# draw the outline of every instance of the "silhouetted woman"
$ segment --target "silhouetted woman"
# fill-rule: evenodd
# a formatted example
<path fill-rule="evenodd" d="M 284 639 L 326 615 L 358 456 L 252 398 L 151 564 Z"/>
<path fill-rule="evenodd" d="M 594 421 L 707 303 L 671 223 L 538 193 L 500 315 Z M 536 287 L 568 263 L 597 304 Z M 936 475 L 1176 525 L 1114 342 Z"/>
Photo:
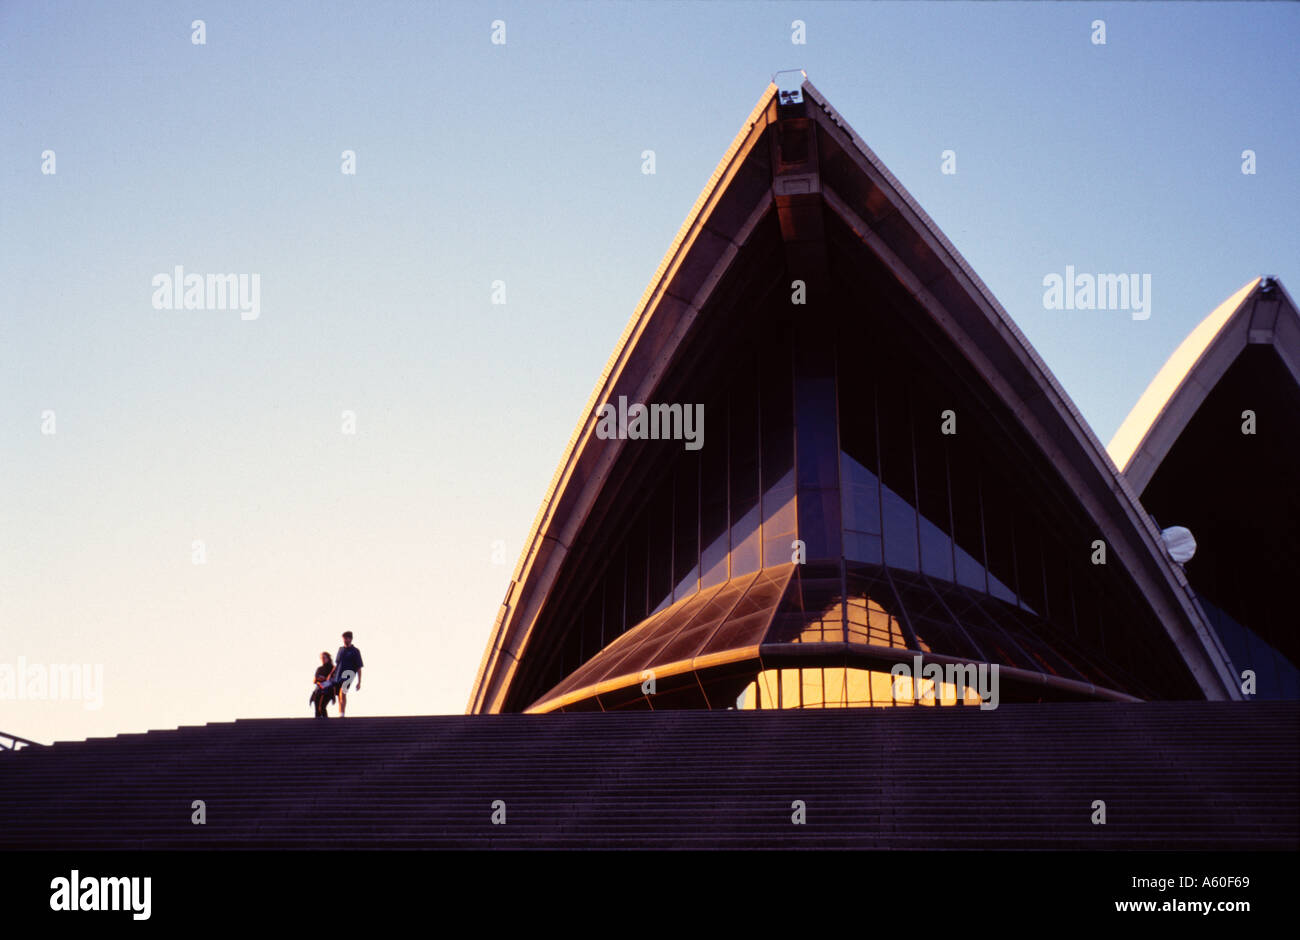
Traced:
<path fill-rule="evenodd" d="M 325 688 L 325 683 L 333 669 L 332 658 L 328 652 L 321 652 L 321 665 L 315 672 L 314 689 L 309 702 L 315 707 L 315 718 L 328 718 L 326 707 L 335 699 L 335 690 L 331 688 Z"/>

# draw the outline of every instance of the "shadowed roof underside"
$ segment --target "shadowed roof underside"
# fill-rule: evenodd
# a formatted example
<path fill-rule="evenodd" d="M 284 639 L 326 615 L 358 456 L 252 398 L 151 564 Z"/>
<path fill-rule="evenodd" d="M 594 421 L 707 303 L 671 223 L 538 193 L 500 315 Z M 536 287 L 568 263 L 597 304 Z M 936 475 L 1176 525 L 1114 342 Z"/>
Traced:
<path fill-rule="evenodd" d="M 1293 301 L 1279 282 L 1255 278 L 1226 299 L 1186 337 L 1157 374 L 1107 446 L 1110 455 L 1136 493 L 1144 491 L 1160 465 L 1208 395 L 1249 345 L 1270 345 L 1288 369 L 1293 379 L 1300 385 L 1300 316 Z"/>

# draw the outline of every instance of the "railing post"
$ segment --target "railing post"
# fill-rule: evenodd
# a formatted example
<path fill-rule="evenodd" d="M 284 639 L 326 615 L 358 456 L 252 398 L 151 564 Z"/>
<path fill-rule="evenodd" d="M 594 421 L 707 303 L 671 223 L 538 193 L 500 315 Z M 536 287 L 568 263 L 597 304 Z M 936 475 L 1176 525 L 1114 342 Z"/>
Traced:
<path fill-rule="evenodd" d="M 7 732 L 0 731 L 0 749 L 4 749 L 15 751 L 34 745 L 40 747 L 39 743 Z M 10 742 L 7 744 L 3 743 L 6 738 Z"/>

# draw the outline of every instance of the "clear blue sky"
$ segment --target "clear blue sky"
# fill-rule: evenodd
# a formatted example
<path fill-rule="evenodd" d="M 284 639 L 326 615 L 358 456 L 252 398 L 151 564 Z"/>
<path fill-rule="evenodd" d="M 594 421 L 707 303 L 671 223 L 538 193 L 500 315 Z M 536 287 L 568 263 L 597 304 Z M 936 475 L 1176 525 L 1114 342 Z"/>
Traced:
<path fill-rule="evenodd" d="M 1300 6 L 1289 4 L 492 3 L 0 3 L 0 660 L 103 665 L 102 708 L 69 701 L 0 701 L 0 728 L 45 741 L 250 716 L 304 715 L 315 656 L 351 627 L 368 664 L 353 715 L 462 712 L 496 610 L 541 497 L 602 366 L 676 230 L 774 70 L 800 66 L 928 211 L 1015 318 L 1105 443 L 1178 341 L 1219 302 L 1256 274 L 1275 274 L 1299 290 Z M 1119 311 L 1044 311 L 1042 278 L 1069 265 L 1080 271 L 1151 273 L 1152 318 L 1138 323 Z M 244 322 L 236 311 L 154 310 L 151 278 L 178 265 L 193 273 L 258 272 L 262 315 Z M 341 151 L 357 152 L 357 175 L 340 174 Z M 957 175 L 939 173 L 943 150 L 957 151 Z M 205 19 L 207 45 L 191 44 L 192 19 Z M 1091 44 L 1091 21 L 1105 19 L 1107 45 Z M 1258 174 L 1241 174 L 1242 150 L 1256 151 Z M 807 45 L 791 44 L 792 20 L 806 21 Z M 506 20 L 506 45 L 491 44 L 492 20 Z M 356 412 L 356 435 L 340 433 L 342 411 Z M 641 174 L 644 149 L 656 151 L 657 174 Z M 506 281 L 507 304 L 490 303 L 495 279 Z M 55 150 L 57 174 L 40 173 L 44 150 Z M 193 540 L 205 542 L 207 564 L 191 564 Z M 41 434 L 44 411 L 55 412 L 57 433 Z M 494 541 L 505 542 L 505 564 L 492 563 Z"/>

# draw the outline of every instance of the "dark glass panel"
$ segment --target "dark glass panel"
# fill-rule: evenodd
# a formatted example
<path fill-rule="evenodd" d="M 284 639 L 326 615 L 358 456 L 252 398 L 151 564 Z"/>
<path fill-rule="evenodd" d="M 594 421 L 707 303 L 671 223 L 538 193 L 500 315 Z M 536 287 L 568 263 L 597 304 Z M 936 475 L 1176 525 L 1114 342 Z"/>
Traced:
<path fill-rule="evenodd" d="M 1012 604 L 1017 602 L 1015 590 L 1016 580 L 1013 528 L 1013 509 L 1019 497 L 1011 489 L 1006 475 L 989 471 L 981 474 L 981 485 L 989 580 L 988 593 Z"/>
<path fill-rule="evenodd" d="M 949 449 L 949 476 L 952 509 L 956 582 L 981 591 L 987 591 L 987 582 L 983 559 L 984 555 L 982 523 L 980 501 L 979 466 L 973 450 L 961 435 L 961 431 L 979 433 L 967 423 L 959 427 L 959 433 Z"/>
<path fill-rule="evenodd" d="M 1016 506 L 1014 515 L 1016 564 L 1018 575 L 1017 582 L 1021 606 L 1041 616 L 1045 613 L 1045 600 L 1043 570 L 1043 558 L 1041 550 L 1041 525 L 1025 505 L 1023 498 Z"/>
<path fill-rule="evenodd" d="M 879 484 L 876 475 L 847 453 L 841 453 L 841 478 L 843 490 L 843 520 L 845 529 L 879 537 L 880 532 L 880 507 Z"/>
<path fill-rule="evenodd" d="M 945 595 L 953 610 L 962 609 L 959 618 L 971 629 L 982 624 L 979 636 L 991 661 L 1075 680 L 1090 682 L 1104 688 L 1139 692 L 1132 681 L 1118 679 L 1113 667 L 1103 667 L 1095 656 L 1084 652 L 1073 640 L 1051 625 L 1023 610 L 980 593 L 962 592 L 969 603 L 963 607 L 959 598 Z"/>
<path fill-rule="evenodd" d="M 902 375 L 885 372 L 878 383 L 878 419 L 882 490 L 885 565 L 918 572 L 919 567 L 912 442 L 908 404 Z"/>
<path fill-rule="evenodd" d="M 797 522 L 795 507 L 794 446 L 795 431 L 793 413 L 792 368 L 788 330 L 780 328 L 770 336 L 761 371 L 762 469 L 764 565 L 788 563 L 790 559 L 790 543 L 795 537 Z"/>
<path fill-rule="evenodd" d="M 706 413 L 712 425 L 701 454 L 701 587 L 708 587 L 725 581 L 728 576 L 729 534 L 728 519 L 728 475 L 727 410 L 724 399 L 706 404 Z"/>
<path fill-rule="evenodd" d="M 866 354 L 862 349 L 841 349 L 837 376 L 839 395 L 840 448 L 855 460 L 874 474 L 878 466 L 875 419 L 876 406 L 874 385 L 863 370 L 862 360 Z"/>
<path fill-rule="evenodd" d="M 764 565 L 777 565 L 791 562 L 792 544 L 796 537 L 796 503 L 793 489 L 783 489 L 776 492 L 770 491 L 764 495 L 764 510 L 772 514 L 765 518 L 763 526 L 764 552 Z"/>
<path fill-rule="evenodd" d="M 1145 667 L 1149 673 L 1157 667 L 1157 659 L 1153 657 L 1150 663 L 1144 664 L 1143 659 L 1146 652 L 1138 637 L 1132 636 L 1126 608 L 1118 595 L 1122 593 L 1122 588 L 1117 582 L 1121 576 L 1113 558 L 1101 569 L 1103 588 L 1099 601 L 1101 612 L 1101 650 L 1104 656 L 1113 661 L 1125 672 L 1140 673 Z"/>
<path fill-rule="evenodd" d="M 808 560 L 822 560 L 839 559 L 841 551 L 839 491 L 834 489 L 801 490 L 799 503 L 801 519 L 799 537 L 805 540 Z M 792 561 L 788 554 L 784 561 Z"/>
<path fill-rule="evenodd" d="M 761 562 L 759 537 L 760 527 L 759 508 L 756 502 L 752 507 L 733 523 L 732 539 L 735 540 L 731 558 L 732 577 L 758 570 Z"/>
<path fill-rule="evenodd" d="M 984 644 L 986 634 L 980 630 L 971 628 L 956 612 L 952 602 L 961 591 L 954 583 L 923 576 L 918 580 L 928 587 L 942 611 L 930 610 L 925 614 L 939 619 L 945 624 L 952 624 L 956 626 L 968 648 L 974 651 L 975 659 L 989 660 L 991 655 Z"/>
<path fill-rule="evenodd" d="M 1046 674 L 1079 681 L 1092 681 L 1085 673 L 1086 663 L 1073 663 L 1074 657 L 1070 651 L 1069 640 L 1044 621 L 1020 608 L 1014 608 L 986 597 L 979 601 L 984 610 L 1007 632 L 1014 643 L 1030 657 L 1032 663 L 1027 667 Z"/>
<path fill-rule="evenodd" d="M 604 579 L 604 613 L 600 637 L 600 649 L 604 647 L 624 631 L 625 578 L 626 550 L 620 549 L 616 553 Z"/>
<path fill-rule="evenodd" d="M 880 566 L 848 563 L 846 567 L 846 584 L 850 597 L 861 595 L 870 599 L 867 608 L 868 633 L 892 634 L 895 629 L 901 630 L 905 647 L 911 649 L 920 648 L 903 613 L 901 602 L 886 568 Z"/>
<path fill-rule="evenodd" d="M 774 610 L 774 605 L 743 617 L 731 617 L 720 626 L 697 654 L 696 661 L 704 664 L 724 658 L 732 651 L 757 646 L 762 643 L 772 618 Z"/>
<path fill-rule="evenodd" d="M 1048 641 L 1051 646 L 1069 665 L 1074 675 L 1069 676 L 1101 687 L 1143 695 L 1148 694 L 1131 680 L 1120 678 L 1121 674 L 1112 667 L 1103 667 L 1098 659 L 1084 651 L 1076 645 L 1071 645 L 1066 638 L 1053 637 Z"/>
<path fill-rule="evenodd" d="M 675 475 L 675 497 L 674 522 L 675 543 L 674 554 L 674 599 L 679 600 L 698 590 L 699 562 L 699 451 L 686 451 L 678 460 Z"/>
<path fill-rule="evenodd" d="M 950 582 L 954 580 L 952 546 L 948 533 L 935 522 L 923 515 L 920 519 L 919 535 L 922 570 L 928 575 Z"/>
<path fill-rule="evenodd" d="M 907 648 L 908 644 L 901 621 L 898 616 L 899 606 L 892 588 L 884 577 L 867 574 L 850 573 L 847 577 L 846 622 L 849 642 L 894 648 Z"/>
<path fill-rule="evenodd" d="M 839 449 L 836 422 L 836 395 L 833 358 L 805 351 L 800 353 L 795 380 L 799 509 L 799 537 L 805 542 L 808 559 L 838 559 L 842 552 L 838 459 Z"/>
<path fill-rule="evenodd" d="M 833 376 L 826 374 L 799 375 L 796 381 L 798 441 L 798 482 L 800 489 L 833 489 L 839 485 L 835 458 L 838 448 L 836 425 L 835 388 Z"/>
<path fill-rule="evenodd" d="M 927 574 L 948 582 L 954 581 L 953 557 L 948 489 L 948 442 L 952 439 L 942 433 L 942 412 L 950 405 L 929 394 L 926 381 L 917 381 L 913 387 L 913 438 L 915 447 L 921 564 L 921 569 Z"/>
<path fill-rule="evenodd" d="M 629 629 L 644 620 L 649 611 L 647 604 L 647 535 L 644 515 L 632 528 L 627 543 L 626 590 L 625 605 L 626 603 L 625 629 Z"/>
<path fill-rule="evenodd" d="M 1044 615 L 1053 624 L 1062 631 L 1072 636 L 1077 635 L 1070 585 L 1069 558 L 1059 540 L 1044 533 L 1041 543 L 1047 594 Z"/>
<path fill-rule="evenodd" d="M 990 572 L 988 575 L 988 593 L 993 596 L 1005 599 L 1009 602 L 1015 603 L 1015 593 L 1013 589 L 995 577 Z"/>
<path fill-rule="evenodd" d="M 612 642 L 602 651 L 575 670 L 548 695 L 560 694 L 592 683 L 608 670 L 611 664 L 623 657 L 654 633 L 657 624 L 668 615 L 668 611 L 661 611 L 640 624 L 630 629 Z"/>
<path fill-rule="evenodd" d="M 841 344 L 838 374 L 838 411 L 840 426 L 840 480 L 844 554 L 847 559 L 876 564 L 882 563 L 880 491 L 877 469 L 874 386 L 864 375 L 858 360 L 860 353 L 848 344 Z"/>
<path fill-rule="evenodd" d="M 760 545 L 759 466 L 759 423 L 757 388 L 752 375 L 742 370 L 731 390 L 731 437 L 730 441 L 732 577 L 757 570 L 761 564 Z"/>
<path fill-rule="evenodd" d="M 673 506 L 672 489 L 665 481 L 660 485 L 651 502 L 651 510 L 647 517 L 650 532 L 649 545 L 649 577 L 648 581 L 649 599 L 652 612 L 659 611 L 671 603 L 673 534 L 672 524 Z"/>
<path fill-rule="evenodd" d="M 793 570 L 793 566 L 786 565 L 780 568 L 764 569 L 751 585 L 732 613 L 731 618 L 743 617 L 766 610 L 775 606 L 779 600 Z"/>
<path fill-rule="evenodd" d="M 916 515 L 912 504 L 888 487 L 882 487 L 885 564 L 890 566 L 914 572 L 919 570 Z"/>
<path fill-rule="evenodd" d="M 626 654 L 618 658 L 610 657 L 607 668 L 603 669 L 595 681 L 602 681 L 625 675 L 635 675 L 660 661 L 659 653 L 681 630 L 689 624 L 705 605 L 716 589 L 705 592 L 699 592 L 671 607 L 662 618 L 657 621 L 652 631 L 648 631 L 643 641 L 630 648 Z"/>
<path fill-rule="evenodd" d="M 968 658 L 972 661 L 979 661 L 984 658 L 967 636 L 953 621 L 929 585 L 919 576 L 910 576 L 899 573 L 891 577 L 907 620 L 922 650 L 941 654 Z"/>
<path fill-rule="evenodd" d="M 630 630 L 617 639 L 604 650 L 567 674 L 564 679 L 542 697 L 549 698 L 580 688 L 588 684 L 590 680 L 608 667 L 611 655 L 623 655 L 643 639 L 646 634 L 635 630 Z"/>
<path fill-rule="evenodd" d="M 765 527 L 764 532 L 764 564 L 769 566 L 795 562 L 796 542 L 797 534 L 793 531 L 780 535 L 769 535 Z"/>
<path fill-rule="evenodd" d="M 1140 688 L 1129 680 L 1120 678 L 1118 673 L 1111 667 L 1103 665 L 1097 657 L 1079 647 L 1068 647 L 1070 661 L 1086 680 L 1100 687 L 1129 692 L 1133 694 L 1147 695 Z"/>
<path fill-rule="evenodd" d="M 990 612 L 1005 609 L 1001 603 L 981 593 L 954 588 L 945 594 L 945 600 L 954 617 L 970 635 L 978 636 L 980 646 L 988 661 L 1015 668 L 1036 669 L 1032 658 L 1014 639 L 1013 635 L 1006 630 Z"/>
<path fill-rule="evenodd" d="M 987 590 L 986 573 L 983 565 L 978 558 L 973 557 L 958 546 L 954 546 L 954 551 L 956 567 L 955 579 L 957 583 L 969 586 L 983 591 Z"/>
<path fill-rule="evenodd" d="M 584 602 L 566 645 L 564 670 L 566 673 L 576 669 L 589 658 L 599 652 L 599 639 L 603 614 L 603 595 L 602 584 L 597 583 Z"/>
<path fill-rule="evenodd" d="M 844 547 L 845 557 L 851 560 L 874 564 L 879 564 L 883 562 L 881 551 L 881 540 L 879 535 L 855 532 L 846 530 L 844 534 Z"/>
<path fill-rule="evenodd" d="M 702 657 L 739 647 L 755 645 L 761 641 L 793 569 L 790 565 L 775 569 L 766 569 L 756 578 L 734 610 L 706 643 L 698 655 Z"/>
<path fill-rule="evenodd" d="M 584 638 L 581 650 L 580 661 L 584 662 L 598 653 L 604 647 L 604 626 L 606 613 L 605 596 L 607 589 L 611 595 L 614 592 L 610 585 L 610 577 L 605 577 L 593 592 L 586 620 Z"/>
<path fill-rule="evenodd" d="M 1084 553 L 1084 561 L 1081 565 L 1077 560 L 1072 569 L 1073 595 L 1076 625 L 1080 642 L 1086 645 L 1101 649 L 1100 629 L 1102 616 L 1100 606 L 1101 588 L 1100 583 Z"/>
<path fill-rule="evenodd" d="M 1059 645 L 1059 640 L 1049 629 L 1047 623 L 1021 609 L 1008 610 L 1000 622 L 1012 633 L 1018 645 L 1034 659 L 1037 670 L 1046 674 L 1074 680 L 1084 680 L 1083 676 L 1053 644 Z"/>
<path fill-rule="evenodd" d="M 792 578 L 765 641 L 769 643 L 818 642 L 845 642 L 844 621 L 844 601 L 838 567 L 809 565 Z"/>
<path fill-rule="evenodd" d="M 765 519 L 763 525 L 764 565 L 777 565 L 791 562 L 792 544 L 797 537 L 796 502 L 793 488 L 783 489 L 775 492 L 769 491 L 763 498 L 765 513 L 771 512 Z"/>
<path fill-rule="evenodd" d="M 743 592 L 742 584 L 732 582 L 717 589 L 712 593 L 708 602 L 700 611 L 657 655 L 657 662 L 670 663 L 693 658 L 722 622 L 732 612 Z"/>

